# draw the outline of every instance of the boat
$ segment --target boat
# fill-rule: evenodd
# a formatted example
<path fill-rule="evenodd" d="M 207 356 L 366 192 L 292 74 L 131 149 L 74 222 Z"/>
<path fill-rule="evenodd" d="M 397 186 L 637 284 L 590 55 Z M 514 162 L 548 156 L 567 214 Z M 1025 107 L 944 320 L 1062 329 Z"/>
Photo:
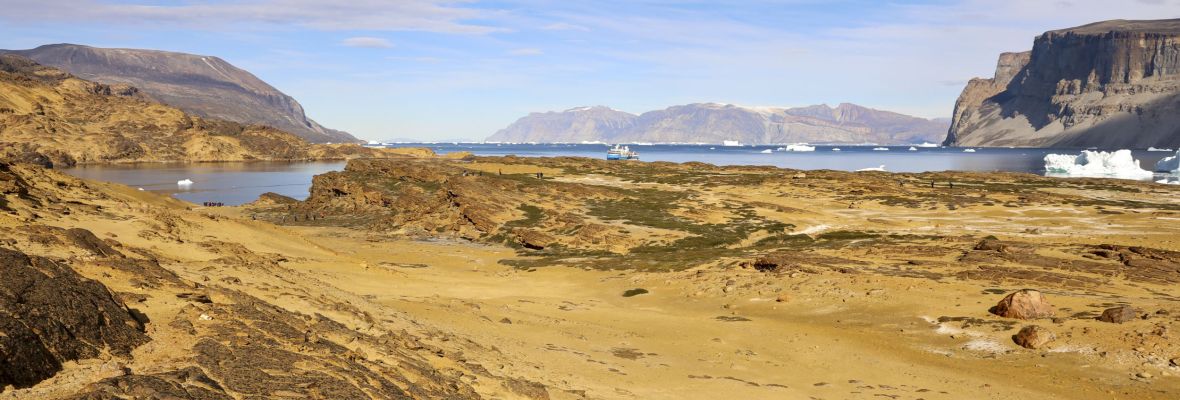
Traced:
<path fill-rule="evenodd" d="M 639 158 L 638 153 L 630 150 L 628 146 L 616 145 L 607 151 L 607 160 L 638 160 Z"/>

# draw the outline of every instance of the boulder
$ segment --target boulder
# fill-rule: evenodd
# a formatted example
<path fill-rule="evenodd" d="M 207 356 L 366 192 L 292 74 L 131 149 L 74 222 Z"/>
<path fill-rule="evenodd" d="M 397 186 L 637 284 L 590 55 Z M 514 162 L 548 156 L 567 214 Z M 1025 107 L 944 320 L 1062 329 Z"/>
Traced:
<path fill-rule="evenodd" d="M 1055 313 L 1055 309 L 1039 291 L 1028 289 L 1023 289 L 1008 295 L 989 311 L 994 314 L 1002 317 L 1020 319 L 1031 319 L 1048 318 L 1053 317 Z"/>
<path fill-rule="evenodd" d="M 1055 340 L 1056 338 L 1055 334 L 1048 329 L 1037 325 L 1030 325 L 1021 329 L 1013 338 L 1015 343 L 1023 347 L 1030 349 L 1038 349 Z"/>
<path fill-rule="evenodd" d="M 1009 250 L 1008 245 L 1002 242 L 997 239 L 991 238 L 987 238 L 979 242 L 974 248 L 974 250 L 985 251 L 1008 252 Z"/>
<path fill-rule="evenodd" d="M 101 283 L 84 278 L 67 266 L 41 257 L 31 257 L 17 251 L 0 248 L 0 318 L 0 387 L 11 385 L 20 388 L 32 386 L 60 371 L 64 362 L 96 357 L 105 353 L 124 355 L 149 339 L 143 332 L 144 327 L 121 302 Z"/>
<path fill-rule="evenodd" d="M 1102 314 L 1097 319 L 1102 322 L 1115 323 L 1121 324 L 1136 318 L 1140 311 L 1131 306 L 1121 306 L 1104 310 Z"/>

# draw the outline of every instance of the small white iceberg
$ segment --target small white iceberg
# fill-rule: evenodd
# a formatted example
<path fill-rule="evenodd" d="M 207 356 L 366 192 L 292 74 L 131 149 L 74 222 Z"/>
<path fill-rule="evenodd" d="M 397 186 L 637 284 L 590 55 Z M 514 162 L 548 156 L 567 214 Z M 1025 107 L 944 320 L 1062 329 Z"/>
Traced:
<path fill-rule="evenodd" d="M 977 151 L 974 149 L 968 148 L 963 150 L 964 153 L 974 153 Z"/>
<path fill-rule="evenodd" d="M 1162 148 L 1150 147 L 1146 150 L 1149 152 L 1170 152 L 1174 151 L 1174 150 L 1167 148 Z"/>
<path fill-rule="evenodd" d="M 765 154 L 769 154 L 773 153 L 773 150 L 769 149 L 764 149 L 766 150 L 763 150 L 759 153 Z"/>
<path fill-rule="evenodd" d="M 915 147 L 911 146 L 912 147 L 909 147 L 908 151 L 917 151 L 919 150 Z"/>
<path fill-rule="evenodd" d="M 864 168 L 856 170 L 856 172 L 870 172 L 874 171 L 881 172 L 885 172 L 885 165 L 879 165 L 881 166 L 877 167 Z"/>
<path fill-rule="evenodd" d="M 832 148 L 831 151 L 837 151 L 835 152 L 843 151 L 839 148 Z"/>
<path fill-rule="evenodd" d="M 791 144 L 785 147 L 785 151 L 800 152 L 812 152 L 816 150 L 816 147 L 812 146 L 805 143 L 798 144 Z"/>
<path fill-rule="evenodd" d="M 890 149 L 886 147 L 877 147 L 872 149 L 874 151 L 889 151 Z"/>
<path fill-rule="evenodd" d="M 932 148 L 939 147 L 939 145 L 934 143 L 924 142 L 922 143 L 917 145 L 917 147 L 924 148 Z"/>
<path fill-rule="evenodd" d="M 1176 155 L 1164 158 L 1159 161 L 1156 165 L 1155 170 L 1161 172 L 1180 173 L 1180 151 L 1177 151 Z"/>
<path fill-rule="evenodd" d="M 195 182 L 190 179 L 185 178 L 187 179 L 179 180 L 177 181 L 177 185 L 181 187 L 185 187 L 192 186 Z"/>
<path fill-rule="evenodd" d="M 1147 179 L 1153 177 L 1153 172 L 1142 169 L 1139 160 L 1134 159 L 1130 150 L 1120 150 L 1113 152 L 1083 150 L 1080 155 L 1049 154 L 1044 157 L 1046 172 L 1051 175 L 1061 175 L 1075 177 L 1110 177 L 1128 179 Z"/>

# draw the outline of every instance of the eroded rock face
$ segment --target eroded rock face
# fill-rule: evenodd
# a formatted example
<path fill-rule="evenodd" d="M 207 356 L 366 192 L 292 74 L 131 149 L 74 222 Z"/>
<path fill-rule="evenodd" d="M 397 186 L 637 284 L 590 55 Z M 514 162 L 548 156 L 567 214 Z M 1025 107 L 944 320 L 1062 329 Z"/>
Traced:
<path fill-rule="evenodd" d="M 1009 294 L 990 310 L 993 314 L 1007 318 L 1024 319 L 1031 319 L 1048 318 L 1054 316 L 1055 312 L 1054 308 L 1040 292 L 1032 289 L 1023 289 L 1016 292 Z"/>
<path fill-rule="evenodd" d="M 1048 329 L 1037 325 L 1031 325 L 1023 328 L 1013 337 L 1015 343 L 1023 347 L 1030 349 L 1038 349 L 1043 347 L 1056 339 L 1055 334 Z"/>
<path fill-rule="evenodd" d="M 1180 136 L 1174 128 L 1180 121 L 1180 47 L 1180 20 L 1140 21 L 1115 20 L 1075 28 L 1047 32 L 1036 39 L 1032 52 L 1002 54 L 994 78 L 971 80 L 957 102 L 952 125 L 945 144 L 958 146 L 1090 147 L 1119 148 L 1172 147 L 1180 143 Z"/>
<path fill-rule="evenodd" d="M 125 305 L 100 283 L 82 277 L 67 266 L 41 257 L 31 257 L 17 251 L 0 248 L 0 318 L 0 386 L 29 387 L 60 371 L 62 362 L 96 357 L 106 351 L 119 355 L 127 354 L 136 347 L 148 341 L 143 332 L 143 325 L 134 318 Z"/>

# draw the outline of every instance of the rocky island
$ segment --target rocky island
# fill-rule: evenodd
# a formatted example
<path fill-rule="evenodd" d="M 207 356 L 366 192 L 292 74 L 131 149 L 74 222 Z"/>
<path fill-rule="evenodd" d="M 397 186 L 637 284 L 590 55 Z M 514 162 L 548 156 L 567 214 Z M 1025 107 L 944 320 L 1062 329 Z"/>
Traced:
<path fill-rule="evenodd" d="M 1180 20 L 1136 21 L 1115 20 L 1047 32 L 1036 39 L 1030 52 L 1001 54 L 994 78 L 971 80 L 956 103 L 952 125 L 944 144 L 952 146 L 1082 147 L 1120 148 L 1180 147 L 1180 57 L 1180 49 L 1175 44 L 1180 36 Z"/>

